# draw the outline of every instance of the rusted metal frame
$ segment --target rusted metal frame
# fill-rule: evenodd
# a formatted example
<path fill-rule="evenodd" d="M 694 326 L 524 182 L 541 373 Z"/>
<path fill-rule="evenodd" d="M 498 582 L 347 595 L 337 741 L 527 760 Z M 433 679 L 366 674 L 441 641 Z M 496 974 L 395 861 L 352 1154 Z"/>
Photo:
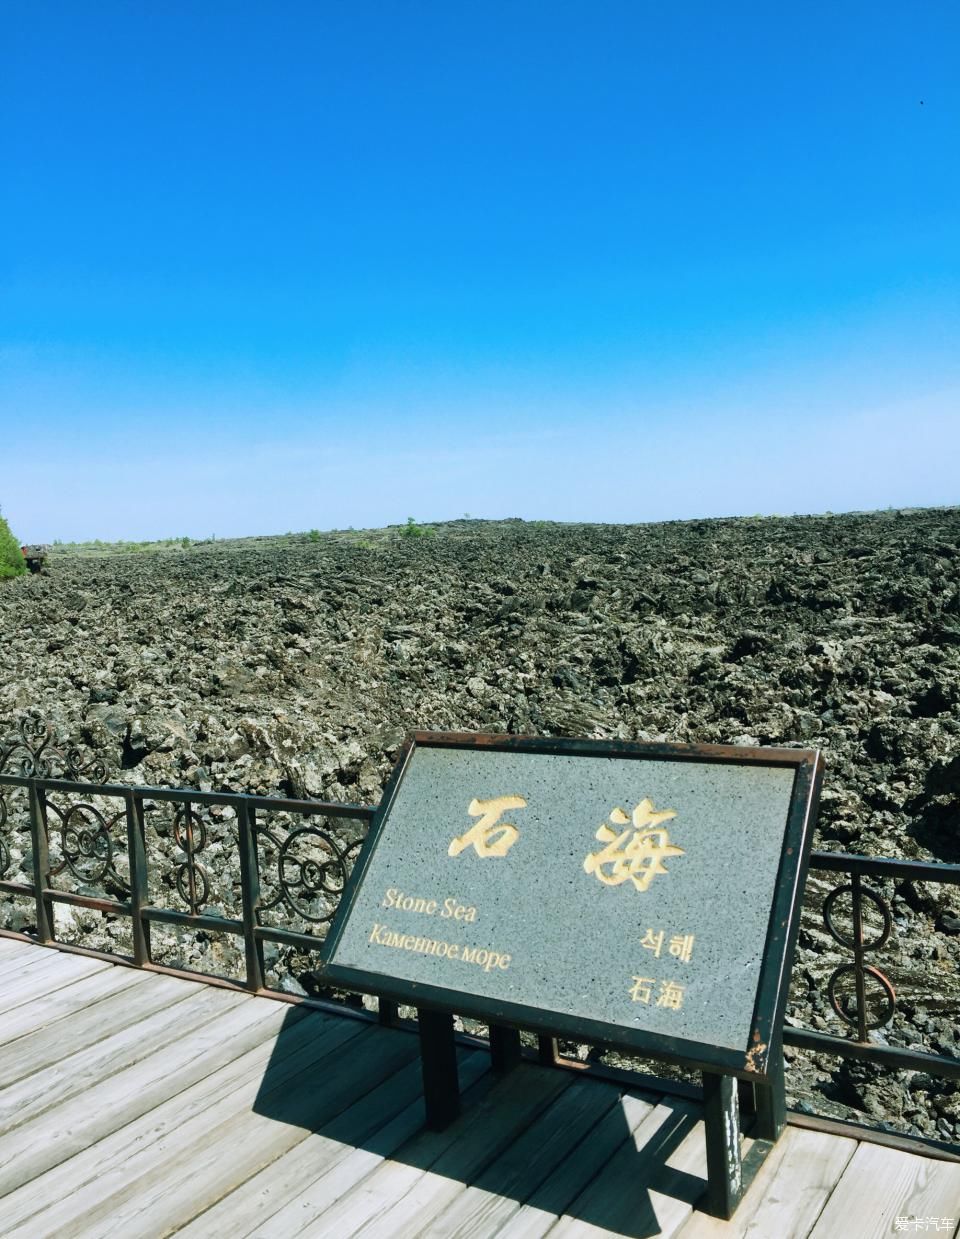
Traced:
<path fill-rule="evenodd" d="M 148 900 L 148 865 L 145 840 L 143 814 L 143 798 L 132 791 L 125 796 L 126 808 L 127 842 L 131 892 L 130 907 L 134 960 L 139 965 L 145 965 L 151 961 L 149 920 L 144 917 L 143 909 Z"/>
<path fill-rule="evenodd" d="M 188 901 L 191 915 L 199 915 L 199 909 L 196 894 L 196 869 L 194 855 L 194 846 L 191 801 L 188 797 L 181 804 L 183 814 L 184 836 L 186 845 L 183 849 L 187 858 L 186 862 L 188 885 Z"/>
<path fill-rule="evenodd" d="M 863 920 L 861 875 L 854 871 L 851 878 L 852 894 L 853 945 L 857 1002 L 857 1021 L 858 1041 L 867 1042 L 866 987 L 864 969 Z"/>
<path fill-rule="evenodd" d="M 960 1059 L 946 1056 L 908 1050 L 898 1047 L 856 1041 L 804 1028 L 788 1027 L 784 1031 L 784 1042 L 794 1047 L 844 1058 L 857 1058 L 888 1066 L 896 1070 L 914 1070 L 942 1076 L 947 1079 L 960 1080 Z"/>
<path fill-rule="evenodd" d="M 401 749 L 401 755 L 408 756 L 407 750 L 418 744 L 440 747 L 545 753 L 563 755 L 636 756 L 638 742 L 611 739 L 595 740 L 574 738 L 507 735 L 493 733 L 417 731 L 410 736 Z M 711 763 L 735 760 L 740 764 L 780 765 L 794 768 L 799 765 L 798 750 L 780 747 L 740 746 L 692 743 L 684 744 L 645 741 L 642 746 L 646 757 Z"/>
<path fill-rule="evenodd" d="M 119 901 L 93 896 L 85 896 L 51 887 L 47 887 L 43 892 L 44 897 L 52 903 L 60 903 L 89 909 L 110 915 L 117 915 L 130 916 L 132 912 L 132 905 L 125 901 Z"/>
<path fill-rule="evenodd" d="M 35 780 L 28 780 L 32 848 L 37 937 L 42 944 L 55 941 L 53 905 L 50 893 L 51 882 L 48 846 L 45 790 Z"/>
<path fill-rule="evenodd" d="M 238 838 L 242 902 L 242 921 L 245 955 L 246 983 L 249 990 L 256 992 L 264 987 L 264 965 L 262 939 L 258 939 L 256 932 L 259 918 L 260 894 L 260 883 L 256 833 L 256 823 L 255 810 L 246 803 L 237 808 Z"/>
<path fill-rule="evenodd" d="M 143 916 L 149 920 L 185 928 L 208 930 L 214 932 L 227 933 L 239 936 L 243 936 L 243 921 L 211 915 L 195 915 L 153 905 L 144 905 L 141 910 Z"/>
<path fill-rule="evenodd" d="M 809 842 L 816 816 L 824 773 L 824 759 L 820 753 L 798 760 L 797 751 L 786 750 L 792 757 L 794 780 L 786 826 L 784 850 L 781 855 L 765 940 L 764 965 L 761 970 L 751 1023 L 750 1047 L 747 1051 L 745 1065 L 749 1070 L 766 1076 L 784 1022 L 790 987 L 790 979 L 801 919 L 802 897 L 808 870 Z M 768 967 L 766 960 L 771 957 L 779 958 L 779 967 Z"/>
<path fill-rule="evenodd" d="M 855 854 L 814 851 L 810 855 L 809 867 L 818 871 L 825 870 L 883 878 L 915 880 L 960 885 L 960 863 L 907 861 L 884 857 L 871 857 Z"/>
<path fill-rule="evenodd" d="M 234 807 L 247 804 L 258 810 L 281 811 L 298 814 L 369 820 L 376 811 L 374 807 L 346 803 L 271 797 L 251 796 L 244 793 L 217 792 L 123 784 L 104 784 L 48 778 L 37 778 L 0 774 L 0 782 L 13 786 L 29 787 L 34 784 L 48 791 L 86 795 L 99 795 L 121 798 L 132 792 L 147 800 L 181 803 L 187 800 L 199 805 Z"/>
<path fill-rule="evenodd" d="M 256 925 L 254 931 L 257 942 L 272 942 L 282 945 L 294 946 L 307 951 L 317 951 L 322 947 L 324 940 L 315 936 L 263 925 Z"/>
<path fill-rule="evenodd" d="M 869 1028 L 866 1005 L 866 976 L 872 973 L 889 990 L 889 985 L 882 973 L 865 963 L 864 955 L 871 947 L 864 943 L 863 901 L 866 896 L 877 900 L 889 923 L 889 912 L 881 899 L 861 883 L 864 876 L 960 885 L 960 866 L 938 862 L 912 862 L 842 853 L 812 852 L 810 868 L 848 874 L 852 877 L 849 887 L 840 887 L 837 891 L 850 890 L 852 902 L 853 940 L 837 939 L 853 950 L 857 1000 L 857 1040 L 846 1039 L 804 1028 L 785 1027 L 783 1035 L 786 1044 L 845 1057 L 859 1058 L 901 1070 L 908 1069 L 927 1071 L 951 1079 L 960 1079 L 960 1062 L 954 1058 L 868 1042 Z M 882 945 L 886 935 L 873 945 Z"/>
<path fill-rule="evenodd" d="M 774 1142 L 779 1138 L 786 1124 L 786 1098 L 785 1069 L 782 1051 L 782 1036 L 778 1036 L 771 1053 L 768 1069 L 768 1082 L 754 1084 L 752 1089 L 754 1122 L 751 1133 L 758 1141 L 763 1140 Z"/>
<path fill-rule="evenodd" d="M 33 884 L 20 883 L 7 880 L 0 880 L 0 892 L 9 893 L 15 895 L 33 897 L 35 893 L 35 888 Z"/>

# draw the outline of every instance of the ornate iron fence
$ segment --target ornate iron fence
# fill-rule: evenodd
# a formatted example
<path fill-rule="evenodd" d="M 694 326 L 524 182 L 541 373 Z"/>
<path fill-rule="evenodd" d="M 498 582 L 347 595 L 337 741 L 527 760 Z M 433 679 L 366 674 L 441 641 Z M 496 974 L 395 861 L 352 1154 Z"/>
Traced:
<path fill-rule="evenodd" d="M 107 784 L 102 763 L 84 763 L 78 751 L 57 748 L 48 727 L 27 721 L 15 741 L 0 749 L 0 892 L 32 900 L 35 912 L 33 931 L 40 943 L 57 942 L 55 909 L 63 904 L 130 921 L 133 961 L 141 966 L 154 962 L 150 931 L 155 924 L 232 936 L 243 941 L 246 986 L 254 991 L 264 988 L 264 942 L 274 942 L 308 951 L 316 950 L 333 915 L 374 810 L 359 805 L 177 789 Z M 27 799 L 18 816 L 11 809 L 17 789 Z"/>
<path fill-rule="evenodd" d="M 255 992 L 265 987 L 264 943 L 281 944 L 307 953 L 319 949 L 374 811 L 373 807 L 311 800 L 108 784 L 102 762 L 57 746 L 47 725 L 27 720 L 15 740 L 0 748 L 0 891 L 34 905 L 32 933 L 43 944 L 58 941 L 54 910 L 60 905 L 81 908 L 130 921 L 132 961 L 141 966 L 154 963 L 151 931 L 156 925 L 231 936 L 243 944 L 244 986 Z M 950 1055 L 883 1043 L 870 1034 L 890 1024 L 898 1007 L 894 986 L 874 960 L 890 938 L 894 920 L 887 899 L 864 880 L 960 884 L 960 866 L 814 851 L 810 871 L 846 875 L 823 899 L 822 916 L 827 932 L 852 957 L 832 970 L 826 986 L 831 1008 L 850 1030 L 849 1037 L 787 1024 L 784 1044 L 805 1050 L 874 1062 L 897 1070 L 910 1069 L 953 1080 L 960 1079 L 960 1060 Z M 10 809 L 17 794 L 27 799 L 19 815 Z M 392 1004 L 383 1003 L 380 1018 L 393 1019 Z"/>

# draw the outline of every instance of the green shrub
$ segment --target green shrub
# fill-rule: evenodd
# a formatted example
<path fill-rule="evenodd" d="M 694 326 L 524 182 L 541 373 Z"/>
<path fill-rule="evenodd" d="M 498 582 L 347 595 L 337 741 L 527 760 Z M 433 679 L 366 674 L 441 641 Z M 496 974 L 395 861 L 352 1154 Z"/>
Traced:
<path fill-rule="evenodd" d="M 321 539 L 321 535 L 319 529 L 311 529 L 308 533 L 308 537 L 309 541 L 314 542 L 319 542 Z"/>
<path fill-rule="evenodd" d="M 429 537 L 435 535 L 435 530 L 429 526 L 422 526 L 418 524 L 413 516 L 408 516 L 406 525 L 400 528 L 400 536 L 408 538 L 416 538 Z"/>
<path fill-rule="evenodd" d="M 0 578 L 9 578 L 24 574 L 27 570 L 26 563 L 20 549 L 20 545 L 17 541 L 4 518 L 0 515 Z"/>

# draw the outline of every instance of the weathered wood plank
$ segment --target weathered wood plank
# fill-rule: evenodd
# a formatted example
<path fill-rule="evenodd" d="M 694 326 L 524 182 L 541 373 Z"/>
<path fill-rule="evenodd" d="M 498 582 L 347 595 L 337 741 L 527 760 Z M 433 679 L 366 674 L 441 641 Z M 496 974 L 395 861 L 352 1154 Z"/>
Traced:
<path fill-rule="evenodd" d="M 6 1012 L 0 1018 L 0 1039 L 11 1044 L 21 1037 L 32 1035 L 98 1003 L 113 994 L 130 990 L 150 980 L 151 973 L 117 965 L 91 975 L 77 976 L 69 984 Z"/>
<path fill-rule="evenodd" d="M 35 968 L 48 964 L 52 961 L 79 958 L 68 953 L 59 951 L 54 948 L 48 948 L 35 945 L 25 947 L 13 954 L 0 958 L 0 982 L 4 987 L 11 983 L 13 978 Z"/>
<path fill-rule="evenodd" d="M 324 1216 L 324 1226 L 341 1235 L 381 1236 L 388 1228 L 392 1239 L 418 1235 L 488 1163 L 499 1155 L 573 1082 L 571 1074 L 525 1064 L 497 1083 L 481 1106 L 466 1110 L 446 1132 L 426 1132 L 401 1147 L 392 1160 L 382 1163 L 359 1187 Z"/>
<path fill-rule="evenodd" d="M 432 1239 L 467 1239 L 659 1234 L 687 1239 L 832 1239 L 888 1236 L 904 1220 L 960 1219 L 960 1166 L 805 1129 L 789 1128 L 754 1181 L 734 1220 L 725 1224 L 690 1210 L 704 1187 L 705 1154 L 698 1108 L 682 1102 L 658 1105 L 606 1083 L 528 1066 L 494 1084 L 483 1053 L 462 1051 L 461 1079 L 472 1087 L 463 1116 L 445 1133 L 424 1133 L 416 1041 L 409 1034 L 94 960 L 0 939 L 0 1194 L 0 1231 L 9 1239 L 92 1239 L 122 1229 L 132 1237 L 178 1232 L 195 1239 L 286 1239 L 294 1234 Z M 2 971 L 18 955 L 31 957 Z"/>
<path fill-rule="evenodd" d="M 569 1208 L 550 1234 L 558 1239 L 585 1239 L 609 1234 L 673 1236 L 689 1216 L 706 1186 L 706 1162 L 705 1139 L 700 1107 L 684 1101 L 672 1100 L 659 1104 Z"/>
<path fill-rule="evenodd" d="M 27 1039 L 8 1037 L 6 1018 L 0 1017 L 0 1125 L 3 1126 L 6 1088 L 27 1075 L 40 1073 L 59 1064 L 63 1072 L 72 1076 L 86 1067 L 86 1060 L 76 1058 L 81 1052 L 99 1048 L 112 1056 L 122 1048 L 116 1037 L 125 1030 L 155 1016 L 163 1022 L 176 1005 L 193 996 L 181 982 L 162 976 L 162 984 L 127 984 L 118 991 L 91 1005 L 74 1009 L 66 1026 L 60 1022 L 37 1029 Z M 49 1075 L 41 1075 L 30 1085 L 33 1093 L 48 1088 Z M 148 974 L 113 968 L 107 970 L 108 979 L 118 972 L 130 977 L 146 979 Z M 179 1018 L 190 1021 L 195 1018 L 196 1008 L 178 1013 Z M 42 999 L 39 1004 L 29 1004 L 41 1012 L 47 1003 Z M 203 985 L 194 988 L 197 996 L 207 991 Z M 69 993 L 72 986 L 59 993 Z M 151 1022 L 151 1034 L 156 1029 Z M 25 1009 L 20 1007 L 13 1014 Z"/>
<path fill-rule="evenodd" d="M 109 1176 L 101 1173 L 86 1188 L 70 1197 L 67 1209 L 41 1213 L 30 1219 L 29 1233 L 35 1237 L 58 1236 L 62 1239 L 88 1239 L 111 1235 L 120 1226 L 126 1235 L 148 1238 L 173 1231 L 266 1164 L 305 1138 L 311 1123 L 321 1124 L 349 1105 L 352 1098 L 379 1083 L 410 1061 L 417 1050 L 412 1038 L 390 1036 L 374 1026 L 338 1020 L 314 1020 L 317 1031 L 302 1036 L 296 1053 L 276 1053 L 263 1078 L 214 1102 L 200 1116 L 163 1139 L 146 1142 Z"/>
<path fill-rule="evenodd" d="M 224 1056 L 220 1047 L 204 1056 L 207 1069 L 191 1081 L 182 1071 L 174 1075 L 183 1085 L 182 1092 L 172 1085 L 153 1107 L 84 1141 L 76 1151 L 21 1187 L 2 1197 L 0 1213 L 9 1232 L 55 1202 L 65 1202 L 99 1177 L 121 1168 L 131 1154 L 176 1132 L 228 1094 L 249 1084 L 254 1097 L 274 1052 L 276 1037 L 282 1027 L 288 1036 L 296 1013 L 267 999 L 256 1000 L 256 1010 L 265 1018 L 244 1036 L 233 1030 L 228 1048 L 240 1047 L 234 1057 Z"/>
<path fill-rule="evenodd" d="M 860 1143 L 810 1234 L 812 1239 L 836 1239 L 837 1234 L 846 1239 L 887 1239 L 896 1232 L 897 1218 L 920 1219 L 951 1219 L 955 1228 L 960 1220 L 960 1164 L 940 1161 L 868 1143 Z"/>
<path fill-rule="evenodd" d="M 90 1093 L 80 1093 L 50 1113 L 0 1136 L 0 1195 L 21 1185 L 147 1112 L 276 1032 L 285 1012 L 276 1004 L 241 995 L 241 1005 L 233 1005 L 236 993 L 211 987 L 210 992 L 225 1000 L 222 1018 L 209 1020 L 199 1029 L 185 1031 L 176 1045 L 168 1047 L 131 1066 L 117 1071 Z"/>
<path fill-rule="evenodd" d="M 337 1124 L 310 1138 L 295 1151 L 303 1171 L 298 1179 L 288 1179 L 282 1208 L 274 1210 L 268 1197 L 259 1207 L 259 1212 L 270 1215 L 238 1227 L 230 1239 L 238 1239 L 242 1235 L 255 1235 L 260 1239 L 286 1239 L 290 1235 L 315 1232 L 334 1203 L 341 1200 L 406 1142 L 425 1129 L 425 1114 L 420 1066 L 419 1060 L 411 1066 L 410 1082 L 415 1099 L 367 1138 L 356 1140 L 348 1128 L 337 1130 Z M 465 1106 L 477 1103 L 495 1084 L 488 1052 L 468 1053 L 459 1065 L 463 1101 Z M 317 1142 L 323 1142 L 320 1146 L 322 1160 L 316 1165 L 307 1159 L 318 1147 Z M 284 1173 L 290 1158 L 286 1156 L 277 1168 Z"/>
<path fill-rule="evenodd" d="M 16 1128 L 98 1085 L 181 1038 L 185 1029 L 198 1029 L 244 1001 L 244 995 L 204 986 L 196 986 L 167 977 L 158 978 L 159 985 L 151 987 L 146 996 L 159 991 L 166 1000 L 159 1010 L 155 1008 L 138 1021 L 128 1021 L 116 1032 L 75 1053 L 70 1052 L 69 1035 L 65 1036 L 62 1057 L 48 1063 L 32 1054 L 32 1040 L 23 1050 L 24 1077 L 0 1090 L 0 1129 L 7 1135 Z"/>
<path fill-rule="evenodd" d="M 584 1141 L 606 1114 L 619 1107 L 620 1091 L 616 1086 L 593 1080 L 575 1079 L 569 1088 L 511 1145 L 422 1230 L 422 1234 L 437 1239 L 471 1239 L 480 1234 L 494 1235 L 498 1232 L 550 1175 L 555 1166 Z"/>
<path fill-rule="evenodd" d="M 40 951 L 40 947 L 35 949 L 46 957 L 15 975 L 7 977 L 0 985 L 0 1015 L 23 1004 L 74 982 L 79 978 L 89 976 L 110 967 L 108 962 L 52 951 Z"/>
<path fill-rule="evenodd" d="M 783 1239 L 806 1239 L 857 1147 L 855 1140 L 815 1131 L 788 1127 L 757 1174 L 731 1221 L 721 1221 L 697 1211 L 679 1230 L 679 1239 L 737 1239 L 748 1236 L 758 1239 L 768 1235 Z"/>
<path fill-rule="evenodd" d="M 15 968 L 18 964 L 39 958 L 40 954 L 36 945 L 0 938 L 0 975 L 2 975 L 12 967 Z"/>
<path fill-rule="evenodd" d="M 633 1148 L 634 1134 L 654 1111 L 655 1105 L 641 1096 L 627 1093 L 603 1117 L 582 1142 L 557 1165 L 549 1176 L 510 1217 L 506 1230 L 512 1239 L 537 1239 L 549 1231 L 577 1198 L 628 1141 Z"/>

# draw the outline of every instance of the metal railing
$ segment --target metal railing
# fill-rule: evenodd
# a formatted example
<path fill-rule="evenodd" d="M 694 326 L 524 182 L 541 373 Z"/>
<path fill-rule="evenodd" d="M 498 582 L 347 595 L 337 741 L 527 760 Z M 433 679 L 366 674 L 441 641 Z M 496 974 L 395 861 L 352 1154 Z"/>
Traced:
<path fill-rule="evenodd" d="M 150 929 L 157 925 L 232 936 L 243 945 L 243 985 L 254 993 L 265 989 L 264 943 L 274 943 L 308 953 L 319 949 L 374 811 L 372 807 L 315 800 L 108 784 L 101 764 L 57 747 L 47 726 L 27 721 L 16 740 L 0 748 L 0 892 L 34 903 L 33 937 L 47 945 L 58 941 L 55 908 L 61 904 L 130 920 L 134 964 L 155 963 Z M 897 860 L 818 851 L 811 854 L 810 869 L 849 877 L 824 895 L 822 915 L 828 934 L 851 958 L 834 969 L 826 985 L 830 1006 L 851 1031 L 847 1037 L 787 1023 L 785 1045 L 960 1080 L 960 1060 L 953 1056 L 882 1043 L 870 1035 L 891 1022 L 898 1004 L 893 985 L 876 964 L 868 961 L 889 941 L 894 920 L 886 897 L 863 880 L 960 884 L 960 865 Z M 26 795 L 26 811 L 15 826 L 9 807 L 16 794 Z M 388 1023 L 395 1015 L 393 1004 L 383 1002 L 380 1017 Z M 840 926 L 846 912 L 850 929 Z"/>
<path fill-rule="evenodd" d="M 845 1038 L 811 1029 L 785 1026 L 784 1043 L 798 1048 L 866 1060 L 893 1068 L 923 1071 L 950 1079 L 960 1079 L 960 1060 L 949 1055 L 928 1053 L 871 1041 L 869 1033 L 891 1024 L 897 1007 L 896 991 L 884 971 L 867 961 L 866 956 L 878 951 L 889 941 L 893 928 L 893 917 L 886 897 L 864 883 L 864 879 L 934 882 L 960 887 L 960 865 L 814 851 L 810 859 L 810 870 L 847 874 L 851 880 L 838 885 L 824 897 L 822 912 L 824 924 L 835 942 L 852 952 L 853 960 L 835 968 L 826 986 L 831 1007 L 855 1035 Z M 866 931 L 865 905 L 870 905 L 881 918 L 881 927 L 871 938 Z M 849 899 L 851 930 L 846 933 L 839 925 L 838 906 Z M 871 1011 L 871 1005 L 879 1005 L 879 1011 Z"/>
<path fill-rule="evenodd" d="M 81 763 L 78 753 L 55 748 L 48 728 L 27 722 L 16 741 L 0 749 L 0 892 L 32 899 L 35 910 L 34 936 L 43 944 L 58 941 L 54 908 L 63 904 L 130 920 L 133 959 L 138 966 L 153 963 L 151 926 L 161 924 L 187 930 L 231 935 L 243 941 L 245 986 L 255 992 L 264 988 L 264 942 L 316 951 L 333 916 L 374 809 L 326 801 L 108 784 L 98 763 Z M 11 831 L 11 795 L 17 788 L 26 794 L 27 804 L 18 829 Z M 270 913 L 282 914 L 284 924 L 269 924 Z M 240 890 L 231 879 L 231 852 Z M 27 832 L 29 848 L 17 843 Z M 288 928 L 289 921 L 300 922 L 300 930 Z M 12 763 L 19 773 L 4 771 Z M 212 871 L 219 857 L 220 873 Z"/>

